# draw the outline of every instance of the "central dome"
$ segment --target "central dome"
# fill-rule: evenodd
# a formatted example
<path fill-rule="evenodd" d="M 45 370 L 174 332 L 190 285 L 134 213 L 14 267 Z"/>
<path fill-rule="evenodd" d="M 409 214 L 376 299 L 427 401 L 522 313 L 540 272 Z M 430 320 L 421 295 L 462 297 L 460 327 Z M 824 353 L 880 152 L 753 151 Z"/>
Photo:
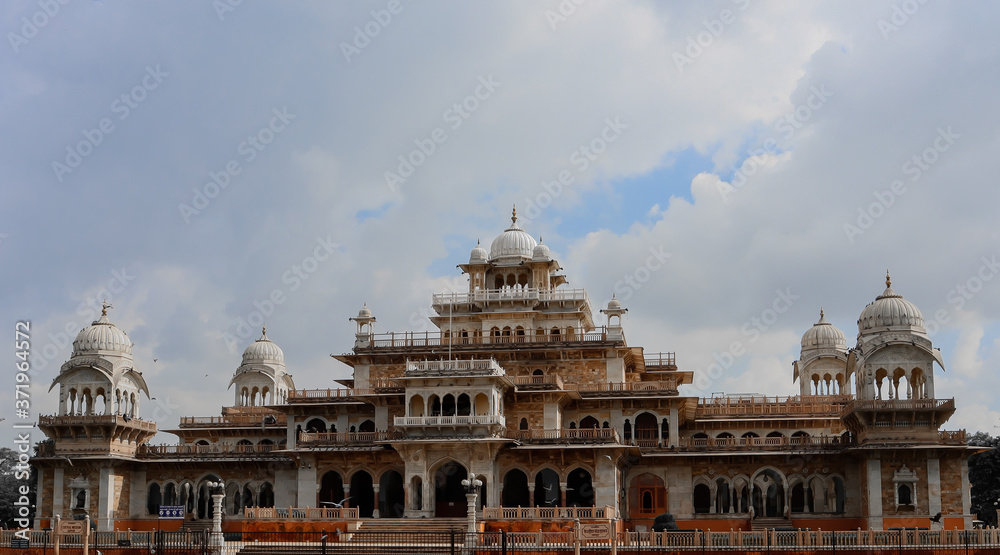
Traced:
<path fill-rule="evenodd" d="M 925 334 L 924 320 L 920 311 L 914 304 L 906 300 L 891 288 L 891 279 L 887 273 L 886 280 L 886 288 L 882 294 L 877 297 L 875 301 L 865 307 L 860 316 L 858 322 L 859 333 L 863 334 L 867 332 L 882 328 L 888 328 L 905 329 Z"/>
<path fill-rule="evenodd" d="M 533 255 L 534 249 L 537 244 L 533 237 L 516 225 L 516 207 L 512 213 L 512 225 L 494 239 L 491 245 L 490 252 L 490 260 L 495 260 L 499 258 L 515 257 L 531 259 Z"/>
<path fill-rule="evenodd" d="M 283 363 L 283 351 L 274 343 L 266 337 L 266 327 L 262 332 L 262 336 L 257 340 L 246 348 L 242 357 L 244 365 L 251 362 L 272 362 Z"/>
<path fill-rule="evenodd" d="M 74 340 L 72 356 L 83 354 L 97 354 L 102 351 L 131 356 L 132 352 L 132 343 L 125 332 L 110 322 L 107 316 L 107 310 L 111 305 L 104 305 L 101 317 L 89 326 L 81 330 Z"/>

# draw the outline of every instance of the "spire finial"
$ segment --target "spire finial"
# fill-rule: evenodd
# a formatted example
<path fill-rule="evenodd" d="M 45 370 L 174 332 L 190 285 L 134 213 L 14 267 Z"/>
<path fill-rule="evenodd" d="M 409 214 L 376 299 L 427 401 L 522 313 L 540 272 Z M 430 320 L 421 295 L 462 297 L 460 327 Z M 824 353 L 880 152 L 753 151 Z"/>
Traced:
<path fill-rule="evenodd" d="M 517 217 L 516 214 L 516 205 L 517 204 L 513 205 L 511 220 L 512 218 L 512 224 L 516 224 Z"/>
<path fill-rule="evenodd" d="M 262 326 L 262 336 L 266 336 L 266 324 Z"/>
<path fill-rule="evenodd" d="M 890 274 L 888 269 L 887 268 L 886 279 L 886 286 L 887 288 L 891 287 L 891 279 Z"/>
<path fill-rule="evenodd" d="M 821 320 L 825 316 L 823 307 L 821 307 L 820 314 Z"/>
<path fill-rule="evenodd" d="M 102 316 L 106 316 L 107 314 L 107 310 L 113 308 L 113 307 L 114 306 L 107 302 L 106 298 L 102 303 Z"/>

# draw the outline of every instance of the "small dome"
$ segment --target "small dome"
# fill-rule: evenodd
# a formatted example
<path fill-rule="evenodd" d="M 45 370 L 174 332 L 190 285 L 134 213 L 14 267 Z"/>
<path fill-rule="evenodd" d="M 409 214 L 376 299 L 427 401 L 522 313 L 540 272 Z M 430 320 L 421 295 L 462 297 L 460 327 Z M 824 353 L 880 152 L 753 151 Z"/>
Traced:
<path fill-rule="evenodd" d="M 607 310 L 618 310 L 622 308 L 621 302 L 617 299 L 614 294 L 613 297 L 609 302 L 607 306 Z"/>
<path fill-rule="evenodd" d="M 516 225 L 516 208 L 512 214 L 512 225 L 495 238 L 491 244 L 490 253 L 490 260 L 507 257 L 511 257 L 532 258 L 536 242 L 529 234 Z"/>
<path fill-rule="evenodd" d="M 863 309 L 858 321 L 859 334 L 883 328 L 901 328 L 922 333 L 926 333 L 923 316 L 919 309 L 913 304 L 905 299 L 891 288 L 891 280 L 887 272 L 886 281 L 886 288 L 883 293 Z"/>
<path fill-rule="evenodd" d="M 282 350 L 274 343 L 266 337 L 266 327 L 262 332 L 262 336 L 257 340 L 246 348 L 243 354 L 243 363 L 246 364 L 252 362 L 270 362 L 283 363 L 284 356 Z"/>
<path fill-rule="evenodd" d="M 372 317 L 372 313 L 365 302 L 363 306 L 359 311 L 357 318 L 360 319 L 366 319 Z"/>
<path fill-rule="evenodd" d="M 477 246 L 472 249 L 470 256 L 470 263 L 486 263 L 487 261 L 488 254 L 485 248 L 482 247 L 478 240 L 477 242 Z"/>
<path fill-rule="evenodd" d="M 548 246 L 544 245 L 540 236 L 537 246 L 533 248 L 532 256 L 532 260 L 537 261 L 543 261 L 551 259 L 550 251 Z"/>
<path fill-rule="evenodd" d="M 801 347 L 803 350 L 812 349 L 834 349 L 846 351 L 846 339 L 844 333 L 826 320 L 824 313 L 821 309 L 819 322 L 806 331 L 801 340 Z"/>
<path fill-rule="evenodd" d="M 98 354 L 102 352 L 132 356 L 132 344 L 126 333 L 110 322 L 107 316 L 107 310 L 111 305 L 104 305 L 101 317 L 89 326 L 81 330 L 73 342 L 73 349 L 72 356 L 83 354 Z"/>

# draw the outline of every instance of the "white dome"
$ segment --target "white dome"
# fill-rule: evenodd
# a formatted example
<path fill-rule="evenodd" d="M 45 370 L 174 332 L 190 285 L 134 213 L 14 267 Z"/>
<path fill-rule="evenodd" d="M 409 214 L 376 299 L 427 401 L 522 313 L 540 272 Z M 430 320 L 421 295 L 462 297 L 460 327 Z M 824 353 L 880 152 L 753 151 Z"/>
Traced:
<path fill-rule="evenodd" d="M 551 259 L 550 251 L 547 245 L 544 245 L 540 237 L 538 244 L 533 248 L 532 255 L 532 260 L 543 261 Z"/>
<path fill-rule="evenodd" d="M 915 305 L 905 299 L 891 288 L 891 281 L 887 273 L 885 291 L 877 297 L 875 301 L 866 306 L 859 317 L 858 323 L 859 333 L 885 328 L 900 328 L 925 333 L 924 320 L 920 311 Z"/>
<path fill-rule="evenodd" d="M 621 302 L 617 299 L 614 294 L 613 297 L 609 302 L 607 306 L 607 310 L 617 310 L 622 308 Z"/>
<path fill-rule="evenodd" d="M 470 263 L 486 263 L 488 255 L 486 249 L 482 247 L 477 240 L 477 246 L 471 251 L 470 258 Z"/>
<path fill-rule="evenodd" d="M 512 225 L 493 240 L 490 250 L 490 260 L 494 260 L 499 258 L 510 257 L 532 258 L 536 242 L 530 235 L 516 225 L 516 208 L 512 215 Z"/>
<path fill-rule="evenodd" d="M 132 352 L 132 344 L 126 333 L 111 323 L 107 316 L 105 307 L 100 318 L 89 326 L 81 330 L 73 342 L 73 349 L 72 356 L 83 354 L 97 354 L 101 352 L 109 352 L 131 356 Z"/>
<path fill-rule="evenodd" d="M 246 364 L 252 362 L 270 362 L 283 363 L 284 356 L 282 350 L 274 343 L 266 337 L 266 327 L 262 332 L 262 336 L 257 340 L 246 348 L 243 354 L 243 363 Z"/>
<path fill-rule="evenodd" d="M 372 311 L 368 308 L 365 302 L 363 306 L 359 311 L 357 318 L 361 319 L 372 318 Z"/>
<path fill-rule="evenodd" d="M 802 350 L 813 349 L 834 349 L 846 351 L 846 339 L 844 333 L 826 320 L 823 312 L 821 308 L 819 321 L 802 335 L 801 344 Z"/>

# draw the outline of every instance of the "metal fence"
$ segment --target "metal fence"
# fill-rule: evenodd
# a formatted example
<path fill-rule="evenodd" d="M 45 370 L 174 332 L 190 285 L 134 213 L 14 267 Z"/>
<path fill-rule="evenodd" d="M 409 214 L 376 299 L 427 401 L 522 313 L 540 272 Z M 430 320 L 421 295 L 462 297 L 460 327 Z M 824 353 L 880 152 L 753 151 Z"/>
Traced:
<path fill-rule="evenodd" d="M 604 537 L 588 537 L 578 532 L 492 532 L 469 534 L 454 530 L 450 532 L 377 532 L 372 531 L 288 532 L 228 532 L 223 534 L 222 555 L 314 555 L 383 554 L 517 555 L 528 554 L 639 555 L 643 553 L 696 553 L 717 555 L 739 553 L 771 553 L 814 555 L 823 552 L 834 554 L 983 555 L 1000 555 L 1000 534 L 997 530 L 943 531 L 919 530 L 863 531 L 781 531 L 711 532 L 696 530 L 657 533 L 645 532 L 620 532 Z M 217 552 L 210 533 L 202 531 L 157 532 L 96 532 L 91 535 L 89 553 L 107 555 L 159 554 L 164 555 L 208 555 Z M 54 553 L 52 536 L 49 531 L 30 532 L 27 545 L 9 531 L 0 533 L 0 554 L 43 555 Z M 61 541 L 61 555 L 76 555 L 83 552 L 80 536 L 66 535 Z"/>

